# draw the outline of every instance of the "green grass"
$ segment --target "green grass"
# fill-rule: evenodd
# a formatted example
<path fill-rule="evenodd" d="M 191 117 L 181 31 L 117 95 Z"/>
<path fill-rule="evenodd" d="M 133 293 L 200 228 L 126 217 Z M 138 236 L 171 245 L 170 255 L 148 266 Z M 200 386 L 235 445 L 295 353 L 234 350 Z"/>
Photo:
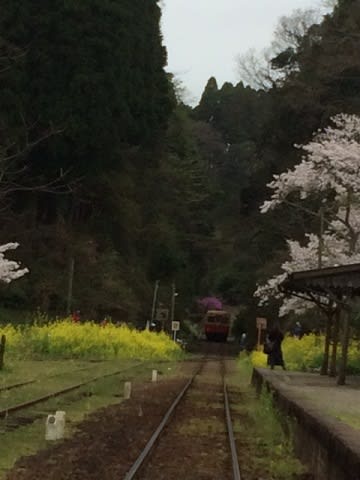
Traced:
<path fill-rule="evenodd" d="M 173 362 L 158 362 L 156 363 L 147 363 L 118 376 L 111 377 L 95 382 L 63 396 L 54 398 L 34 406 L 26 412 L 26 416 L 30 415 L 36 419 L 32 424 L 10 431 L 5 430 L 6 422 L 12 421 L 10 417 L 6 419 L 0 419 L 0 442 L 1 446 L 0 465 L 0 479 L 4 478 L 7 470 L 13 466 L 16 460 L 23 456 L 27 456 L 47 447 L 47 443 L 44 439 L 45 431 L 45 421 L 48 414 L 53 413 L 57 410 L 66 410 L 66 437 L 72 436 L 76 431 L 77 426 L 87 415 L 103 407 L 121 402 L 124 386 L 124 382 L 136 378 L 136 381 L 151 380 L 151 369 L 157 369 L 165 375 L 172 375 L 177 373 L 177 364 Z M 105 371 L 114 370 L 118 367 L 125 367 L 124 361 L 93 364 L 92 376 L 99 374 L 101 370 Z M 25 399 L 38 392 L 34 386 L 30 388 L 24 387 L 19 390 L 24 390 L 21 395 L 18 391 L 15 395 L 16 390 L 10 391 L 12 399 L 9 395 L 8 402 L 12 404 L 20 398 Z M 43 379 L 42 388 L 58 387 L 65 382 L 72 384 L 75 379 L 74 374 L 56 379 L 56 384 Z M 59 365 L 61 371 L 64 365 Z M 127 362 L 128 367 L 132 362 Z M 48 371 L 43 368 L 43 372 Z M 19 411 L 19 415 L 24 414 Z"/>
<path fill-rule="evenodd" d="M 41 361 L 31 360 L 16 360 L 6 355 L 6 360 L 4 369 L 0 371 L 0 387 L 21 382 L 24 382 L 28 380 L 38 379 L 42 377 L 57 374 L 95 365 L 87 361 L 75 360 L 52 361 L 52 360 Z"/>
<path fill-rule="evenodd" d="M 214 416 L 209 418 L 196 418 L 190 419 L 185 423 L 181 424 L 178 429 L 178 433 L 185 436 L 202 436 L 215 435 L 220 433 L 223 434 L 226 432 L 226 428 L 224 422 L 220 419 Z"/>
<path fill-rule="evenodd" d="M 64 365 L 65 362 L 59 362 L 58 369 L 56 367 L 56 362 L 39 362 L 33 365 L 32 375 L 27 375 L 23 377 L 19 377 L 20 380 L 37 378 L 36 382 L 19 388 L 0 392 L 0 410 L 47 394 L 53 392 L 78 384 L 104 374 L 128 368 L 139 363 L 132 360 L 122 361 L 119 360 L 92 364 L 88 362 L 75 362 L 72 364 Z M 44 369 L 45 365 L 50 363 L 50 369 Z M 38 372 L 39 370 L 43 372 L 34 376 L 34 372 Z"/>
<path fill-rule="evenodd" d="M 359 414 L 349 414 L 343 413 L 339 414 L 338 412 L 330 410 L 328 413 L 336 418 L 352 427 L 352 428 L 360 430 L 360 421 Z"/>
<path fill-rule="evenodd" d="M 239 361 L 237 371 L 226 376 L 232 403 L 231 409 L 234 423 L 234 430 L 238 443 L 242 445 L 240 451 L 240 461 L 244 477 L 254 476 L 255 472 L 259 472 L 259 477 L 271 478 L 273 480 L 289 480 L 304 472 L 304 467 L 295 456 L 292 446 L 292 439 L 286 436 L 282 427 L 282 422 L 287 422 L 287 420 L 281 417 L 273 405 L 271 397 L 265 394 L 257 398 L 256 393 L 250 384 L 252 367 L 249 357 L 243 356 Z M 288 421 L 287 428 L 291 431 L 291 423 Z"/>

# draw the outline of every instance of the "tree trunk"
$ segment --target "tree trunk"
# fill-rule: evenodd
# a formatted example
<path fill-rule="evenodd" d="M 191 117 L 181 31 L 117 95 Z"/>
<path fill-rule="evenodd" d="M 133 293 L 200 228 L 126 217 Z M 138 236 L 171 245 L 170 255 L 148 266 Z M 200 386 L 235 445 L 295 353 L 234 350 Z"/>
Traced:
<path fill-rule="evenodd" d="M 6 336 L 4 335 L 1 336 L 0 345 L 0 370 L 2 370 L 4 365 L 4 358 L 5 350 L 6 340 Z"/>
<path fill-rule="evenodd" d="M 328 311 L 327 315 L 326 332 L 325 339 L 324 356 L 322 365 L 320 373 L 320 375 L 328 375 L 329 361 L 330 339 L 331 335 L 332 320 L 333 314 L 333 313 Z"/>
<path fill-rule="evenodd" d="M 66 313 L 68 317 L 71 315 L 72 308 L 73 288 L 74 271 L 75 265 L 75 260 L 73 256 L 70 259 L 69 264 L 68 283 L 67 304 L 66 309 Z"/>
<path fill-rule="evenodd" d="M 346 379 L 346 371 L 348 355 L 349 340 L 350 334 L 350 312 L 345 312 L 343 324 L 342 350 L 342 356 L 340 366 L 339 375 L 337 383 L 339 385 L 345 385 Z"/>
<path fill-rule="evenodd" d="M 339 340 L 340 320 L 341 312 L 339 308 L 337 308 L 335 314 L 335 319 L 333 329 L 333 341 L 331 357 L 330 366 L 329 376 L 331 377 L 335 377 L 337 368 L 336 362 L 337 358 L 337 349 Z"/>

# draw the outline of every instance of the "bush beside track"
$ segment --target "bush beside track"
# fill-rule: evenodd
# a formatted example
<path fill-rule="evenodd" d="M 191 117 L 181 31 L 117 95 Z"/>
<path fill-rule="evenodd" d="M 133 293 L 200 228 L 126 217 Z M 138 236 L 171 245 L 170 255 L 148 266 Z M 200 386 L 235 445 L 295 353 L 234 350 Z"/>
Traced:
<path fill-rule="evenodd" d="M 311 334 L 305 336 L 300 340 L 294 337 L 287 336 L 284 340 L 282 346 L 283 353 L 286 366 L 289 370 L 302 371 L 316 371 L 320 369 L 323 360 L 324 342 L 324 336 L 319 336 Z M 349 350 L 348 373 L 360 374 L 360 352 L 358 340 L 352 340 Z M 251 359 L 254 366 L 266 367 L 267 363 L 267 356 L 261 351 L 255 351 L 251 353 Z M 338 360 L 340 359 L 341 353 L 341 348 L 339 344 L 338 353 Z"/>
<path fill-rule="evenodd" d="M 63 359 L 108 360 L 116 358 L 148 360 L 174 360 L 183 356 L 181 348 L 176 344 L 164 333 L 154 333 L 146 331 L 138 331 L 125 326 L 117 326 L 110 324 L 103 326 L 90 322 L 78 324 L 74 323 L 69 320 L 63 320 L 44 325 L 20 326 L 15 327 L 10 325 L 0 328 L 0 334 L 5 334 L 7 339 L 7 353 L 15 358 L 48 359 Z"/>

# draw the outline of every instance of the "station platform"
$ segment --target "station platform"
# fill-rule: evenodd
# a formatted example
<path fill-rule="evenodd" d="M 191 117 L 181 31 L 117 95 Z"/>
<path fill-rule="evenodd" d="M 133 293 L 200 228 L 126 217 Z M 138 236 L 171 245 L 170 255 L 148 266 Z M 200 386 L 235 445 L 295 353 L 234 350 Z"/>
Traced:
<path fill-rule="evenodd" d="M 346 386 L 337 386 L 336 379 L 317 374 L 286 371 L 275 369 L 254 368 L 252 382 L 259 392 L 264 391 L 264 387 L 273 394 L 275 401 L 281 412 L 292 419 L 295 449 L 300 458 L 308 465 L 317 480 L 360 480 L 360 377 L 348 377 Z"/>

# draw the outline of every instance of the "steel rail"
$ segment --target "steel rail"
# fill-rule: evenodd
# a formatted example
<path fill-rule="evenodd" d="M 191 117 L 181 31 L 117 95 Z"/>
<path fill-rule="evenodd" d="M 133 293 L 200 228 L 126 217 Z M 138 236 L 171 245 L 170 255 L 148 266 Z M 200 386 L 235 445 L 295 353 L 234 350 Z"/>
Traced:
<path fill-rule="evenodd" d="M 7 391 L 31 384 L 36 382 L 37 381 L 33 379 L 27 381 L 13 384 L 2 386 L 4 387 L 0 387 L 0 392 Z"/>
<path fill-rule="evenodd" d="M 81 383 L 70 386 L 60 390 L 56 391 L 26 402 L 5 408 L 5 409 L 0 410 L 0 418 L 5 417 L 10 413 L 16 412 L 46 401 L 52 398 L 54 398 L 78 389 L 91 383 L 106 378 L 119 375 L 127 371 L 138 367 L 144 364 L 142 362 L 132 366 L 113 372 L 104 375 L 98 376 Z"/>
<path fill-rule="evenodd" d="M 87 366 L 89 367 L 83 367 L 69 372 L 63 372 L 55 374 L 46 375 L 42 377 L 39 378 L 41 379 L 33 379 L 13 384 L 7 385 L 0 387 L 0 392 L 7 391 L 18 388 L 38 382 L 46 379 L 53 378 L 65 375 L 71 373 L 77 373 L 82 371 L 89 370 L 94 367 L 91 366 Z"/>
<path fill-rule="evenodd" d="M 234 480 L 241 480 L 241 477 L 237 452 L 235 439 L 233 429 L 228 395 L 226 382 L 224 380 L 224 400 L 226 420 L 229 440 L 231 452 L 232 459 L 233 475 Z"/>
<path fill-rule="evenodd" d="M 191 377 L 174 401 L 166 413 L 161 422 L 153 434 L 140 455 L 126 474 L 123 480 L 133 480 L 140 469 L 144 461 L 151 451 L 156 441 L 163 431 L 169 419 L 176 408 L 192 384 L 195 378 L 199 373 L 202 367 L 201 365 L 196 373 Z"/>

